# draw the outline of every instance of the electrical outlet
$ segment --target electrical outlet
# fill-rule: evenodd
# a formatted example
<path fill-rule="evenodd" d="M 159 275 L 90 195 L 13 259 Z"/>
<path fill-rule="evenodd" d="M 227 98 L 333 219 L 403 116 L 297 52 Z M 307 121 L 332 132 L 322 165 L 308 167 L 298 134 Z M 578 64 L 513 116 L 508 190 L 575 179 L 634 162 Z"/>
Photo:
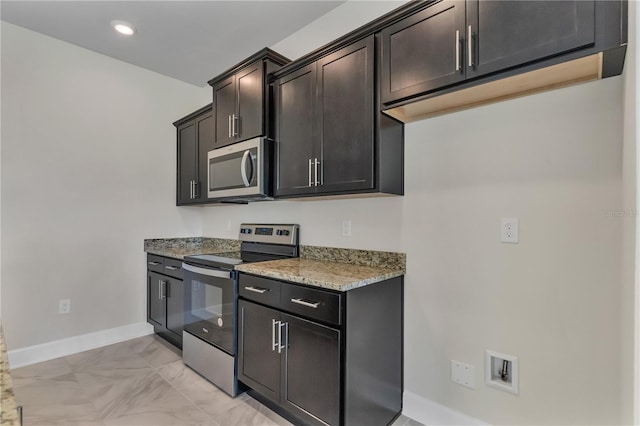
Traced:
<path fill-rule="evenodd" d="M 62 314 L 69 314 L 71 309 L 71 304 L 70 299 L 61 299 L 59 302 L 59 313 Z"/>
<path fill-rule="evenodd" d="M 469 388 L 474 389 L 474 378 L 475 370 L 474 366 L 457 361 L 451 359 L 451 379 L 453 382 Z"/>
<path fill-rule="evenodd" d="M 519 233 L 518 218 L 502 218 L 501 223 L 501 242 L 510 243 L 519 243 Z"/>
<path fill-rule="evenodd" d="M 351 220 L 343 220 L 342 223 L 342 236 L 345 237 L 351 237 L 352 235 L 352 224 Z"/>

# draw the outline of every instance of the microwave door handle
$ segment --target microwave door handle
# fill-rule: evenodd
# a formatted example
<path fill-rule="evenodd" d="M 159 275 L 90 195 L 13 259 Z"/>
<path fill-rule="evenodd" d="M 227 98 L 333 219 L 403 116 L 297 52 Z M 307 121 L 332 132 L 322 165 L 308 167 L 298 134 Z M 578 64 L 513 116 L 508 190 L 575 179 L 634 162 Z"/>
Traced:
<path fill-rule="evenodd" d="M 247 177 L 246 168 L 247 159 L 248 161 L 250 158 L 250 150 L 246 150 L 243 155 L 240 168 L 241 168 L 241 175 L 243 182 L 246 187 L 250 187 L 250 178 Z"/>

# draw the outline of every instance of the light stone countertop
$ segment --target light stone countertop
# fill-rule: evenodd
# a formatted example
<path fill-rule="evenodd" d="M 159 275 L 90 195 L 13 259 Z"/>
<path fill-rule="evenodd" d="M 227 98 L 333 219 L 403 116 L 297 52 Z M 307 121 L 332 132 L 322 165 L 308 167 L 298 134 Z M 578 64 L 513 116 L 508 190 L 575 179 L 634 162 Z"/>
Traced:
<path fill-rule="evenodd" d="M 199 254 L 208 254 L 230 252 L 236 251 L 240 249 L 240 241 L 228 239 L 212 238 L 195 237 L 191 238 L 146 239 L 144 239 L 144 251 L 151 254 L 179 259 L 183 259 L 185 256 Z"/>
<path fill-rule="evenodd" d="M 277 260 L 243 264 L 234 266 L 236 270 L 265 277 L 340 291 L 345 291 L 404 275 L 406 270 L 406 257 L 405 253 L 300 245 L 300 258 Z M 190 238 L 144 239 L 144 249 L 147 253 L 180 259 L 187 255 L 198 254 L 210 254 L 232 252 L 240 249 L 240 241 L 228 239 L 196 237 Z"/>
<path fill-rule="evenodd" d="M 0 325 L 0 425 L 19 425 L 19 420 L 15 398 L 13 393 L 11 377 L 9 373 L 9 364 L 1 324 Z"/>
<path fill-rule="evenodd" d="M 404 275 L 405 271 L 401 269 L 392 269 L 343 263 L 321 260 L 315 260 L 303 258 L 297 258 L 236 265 L 235 270 L 265 277 L 340 291 L 346 291 Z"/>

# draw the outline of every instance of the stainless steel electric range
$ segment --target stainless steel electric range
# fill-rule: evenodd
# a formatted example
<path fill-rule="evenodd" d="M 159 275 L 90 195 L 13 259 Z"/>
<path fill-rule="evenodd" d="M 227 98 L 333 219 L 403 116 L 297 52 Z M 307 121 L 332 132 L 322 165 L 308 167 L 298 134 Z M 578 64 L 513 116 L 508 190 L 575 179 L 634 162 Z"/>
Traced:
<path fill-rule="evenodd" d="M 292 224 L 241 224 L 239 238 L 241 242 L 241 250 L 237 252 L 209 254 L 187 256 L 183 259 L 185 312 L 183 338 L 183 359 L 184 363 L 230 395 L 235 396 L 242 391 L 237 380 L 237 317 L 238 273 L 233 268 L 240 263 L 245 263 L 298 257 L 299 245 L 299 226 Z"/>

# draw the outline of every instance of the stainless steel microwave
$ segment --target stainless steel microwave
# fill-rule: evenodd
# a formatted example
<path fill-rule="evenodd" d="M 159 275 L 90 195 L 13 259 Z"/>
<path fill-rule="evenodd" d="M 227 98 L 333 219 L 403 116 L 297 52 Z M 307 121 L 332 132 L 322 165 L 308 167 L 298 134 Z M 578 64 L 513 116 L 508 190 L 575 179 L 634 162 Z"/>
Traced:
<path fill-rule="evenodd" d="M 236 202 L 254 201 L 258 200 L 271 199 L 270 165 L 272 149 L 272 141 L 266 138 L 255 138 L 246 141 L 226 146 L 208 152 L 208 199 L 213 200 Z"/>

